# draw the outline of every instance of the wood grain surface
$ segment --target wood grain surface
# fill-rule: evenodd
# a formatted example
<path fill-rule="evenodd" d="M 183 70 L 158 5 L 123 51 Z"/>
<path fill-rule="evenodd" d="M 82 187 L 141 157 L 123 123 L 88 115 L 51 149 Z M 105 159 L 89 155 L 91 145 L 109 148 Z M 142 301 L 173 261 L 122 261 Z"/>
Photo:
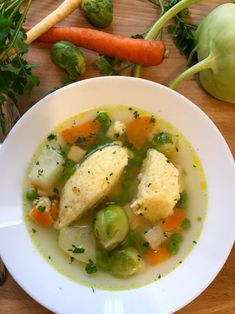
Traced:
<path fill-rule="evenodd" d="M 176 313 L 179 314 L 235 314 L 235 247 L 234 247 L 225 265 L 217 277 L 203 293 L 192 302 Z M 235 104 L 231 104 L 219 101 L 208 95 L 200 86 L 197 77 L 193 77 L 180 85 L 178 91 L 192 101 L 208 115 L 219 129 L 227 142 L 235 158 Z M 146 27 L 152 24 L 157 15 L 155 8 L 146 0 L 114 0 L 114 19 L 112 25 L 106 31 L 118 34 L 127 35 L 135 34 L 144 31 Z M 27 57 L 29 61 L 40 64 L 33 72 L 40 77 L 41 82 L 40 86 L 34 89 L 31 98 L 25 98 L 23 97 L 19 99 L 20 109 L 22 114 L 31 106 L 40 99 L 49 93 L 52 88 L 61 84 L 61 78 L 64 77 L 64 72 L 55 67 L 51 62 L 49 53 L 50 49 L 50 44 L 35 43 L 30 46 L 29 52 Z M 8 273 L 6 283 L 0 289 L 0 313 L 9 314 L 15 313 L 20 314 L 47 314 L 52 313 L 33 300 L 20 288 L 11 276 Z M 164 40 L 169 51 L 169 58 L 165 60 L 160 66 L 154 67 L 144 68 L 141 75 L 142 77 L 162 84 L 167 85 L 182 71 L 186 68 L 185 62 L 185 58 L 178 53 L 173 44 L 171 39 L 165 33 Z M 28 17 L 26 24 L 31 26 L 38 22 L 63 1 L 45 0 L 42 1 L 34 0 L 30 11 Z M 193 21 L 198 22 L 213 8 L 218 5 L 227 2 L 220 0 L 203 0 L 191 7 L 192 17 Z M 97 58 L 97 54 L 83 49 L 88 64 L 86 74 L 81 79 L 98 76 L 100 75 L 94 66 L 94 62 Z M 78 10 L 62 22 L 61 25 L 91 27 Z M 16 251 L 16 255 L 21 253 Z"/>

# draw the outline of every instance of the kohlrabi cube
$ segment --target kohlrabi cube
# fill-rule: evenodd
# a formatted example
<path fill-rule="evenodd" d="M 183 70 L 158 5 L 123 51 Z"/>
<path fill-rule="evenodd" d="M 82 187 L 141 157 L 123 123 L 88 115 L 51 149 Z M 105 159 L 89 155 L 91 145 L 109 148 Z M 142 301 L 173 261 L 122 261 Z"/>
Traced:
<path fill-rule="evenodd" d="M 32 184 L 39 189 L 48 192 L 52 191 L 63 170 L 63 166 L 64 160 L 62 156 L 59 151 L 51 147 L 47 146 L 42 150 L 42 152 L 36 161 L 29 175 L 29 179 Z"/>

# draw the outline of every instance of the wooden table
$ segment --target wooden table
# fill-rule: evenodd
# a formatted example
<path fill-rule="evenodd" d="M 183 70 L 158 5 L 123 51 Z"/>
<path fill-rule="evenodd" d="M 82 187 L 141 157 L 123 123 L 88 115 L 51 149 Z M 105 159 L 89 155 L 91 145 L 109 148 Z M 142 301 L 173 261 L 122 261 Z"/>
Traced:
<path fill-rule="evenodd" d="M 197 299 L 178 312 L 180 314 L 230 314 L 235 313 L 235 247 L 234 247 L 225 265 L 217 277 L 213 282 Z M 185 82 L 177 90 L 199 106 L 213 121 L 219 129 L 225 138 L 235 158 L 235 104 L 230 104 L 216 100 L 207 94 L 199 85 L 197 78 L 193 77 Z M 146 0 L 114 0 L 114 18 L 112 26 L 107 29 L 107 31 L 119 34 L 128 35 L 135 34 L 143 31 L 146 27 L 150 25 L 156 16 L 156 9 Z M 50 60 L 49 54 L 50 44 L 45 44 L 35 43 L 30 48 L 28 55 L 28 60 L 41 65 L 33 72 L 40 77 L 41 81 L 40 86 L 34 89 L 31 98 L 23 98 L 19 99 L 20 107 L 22 113 L 37 101 L 49 93 L 52 87 L 60 85 L 60 80 L 64 73 L 53 65 Z M 0 313 L 9 314 L 15 313 L 20 314 L 45 314 L 50 312 L 30 298 L 17 284 L 8 273 L 6 282 L 0 289 Z M 174 46 L 171 40 L 166 34 L 164 38 L 169 51 L 169 58 L 164 60 L 163 64 L 157 67 L 145 68 L 142 72 L 142 77 L 166 85 L 182 71 L 186 68 L 184 57 L 180 55 Z M 28 16 L 27 25 L 33 25 L 42 18 L 62 1 L 45 0 L 43 1 L 35 0 Z M 221 0 L 202 0 L 199 4 L 192 6 L 191 10 L 194 22 L 199 22 L 206 13 L 214 7 L 225 2 Z M 81 79 L 100 75 L 94 68 L 94 61 L 97 57 L 97 54 L 84 50 L 88 65 L 86 73 Z M 82 15 L 77 11 L 60 24 L 64 25 L 83 26 L 89 26 Z"/>

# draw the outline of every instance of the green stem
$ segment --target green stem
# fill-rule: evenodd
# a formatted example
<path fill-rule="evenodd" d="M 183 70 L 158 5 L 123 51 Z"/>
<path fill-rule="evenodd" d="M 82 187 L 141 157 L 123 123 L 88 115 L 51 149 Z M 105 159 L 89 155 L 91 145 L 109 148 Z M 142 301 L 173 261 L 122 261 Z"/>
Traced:
<path fill-rule="evenodd" d="M 21 1 L 17 1 L 12 5 L 14 5 L 14 9 L 8 18 L 8 20 L 13 20 L 20 7 L 24 1 L 25 0 L 19 0 Z"/>
<path fill-rule="evenodd" d="M 176 89 L 177 86 L 183 81 L 194 74 L 206 69 L 214 67 L 213 66 L 215 61 L 214 57 L 210 54 L 208 57 L 191 67 L 179 75 L 169 86 L 172 89 Z"/>
<path fill-rule="evenodd" d="M 8 54 L 8 53 L 14 45 L 17 39 L 18 34 L 23 24 L 29 9 L 31 5 L 32 0 L 28 0 L 27 5 L 25 7 L 21 17 L 18 24 L 16 28 L 13 36 L 8 45 L 8 47 L 5 52 L 2 59 L 4 59 Z"/>
<path fill-rule="evenodd" d="M 181 11 L 189 6 L 194 3 L 198 2 L 200 0 L 182 0 L 179 2 L 170 9 L 157 21 L 156 22 L 148 33 L 145 38 L 147 40 L 154 40 L 158 35 L 158 34 L 163 26 L 164 26 L 166 22 L 172 18 Z"/>
<path fill-rule="evenodd" d="M 165 24 L 166 23 L 177 14 L 184 9 L 193 4 L 199 1 L 200 0 L 182 0 L 179 2 L 170 9 L 163 15 L 156 22 L 150 30 L 145 37 L 146 40 L 152 40 L 156 39 L 160 31 Z M 136 65 L 134 69 L 133 73 L 135 77 L 139 77 L 140 75 L 141 67 L 140 65 Z"/>

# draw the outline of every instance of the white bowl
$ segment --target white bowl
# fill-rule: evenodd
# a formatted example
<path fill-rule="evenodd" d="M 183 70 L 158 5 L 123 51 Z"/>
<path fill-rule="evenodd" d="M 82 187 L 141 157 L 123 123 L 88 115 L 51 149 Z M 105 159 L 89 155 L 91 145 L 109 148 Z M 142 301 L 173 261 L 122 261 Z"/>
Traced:
<path fill-rule="evenodd" d="M 226 260 L 234 242 L 234 193 L 235 171 L 233 158 L 225 141 L 213 123 L 198 107 L 181 95 L 161 85 L 145 80 L 126 77 L 103 77 L 83 81 L 66 86 L 43 99 L 30 109 L 17 123 L 10 133 L 0 150 L 0 171 L 1 177 L 0 200 L 0 254 L 9 271 L 22 288 L 39 303 L 56 313 L 113 314 L 171 313 L 179 309 L 194 299 L 206 288 L 219 272 Z M 81 285 L 65 277 L 47 263 L 34 247 L 23 220 L 22 199 L 22 186 L 23 176 L 27 165 L 38 144 L 52 129 L 67 118 L 83 110 L 97 106 L 121 105 L 143 108 L 160 116 L 170 122 L 183 133 L 197 151 L 204 169 L 208 186 L 208 212 L 203 231 L 197 245 L 181 265 L 162 279 L 143 287 L 131 290 L 121 291 L 112 291 L 96 290 L 94 294 L 92 289 Z"/>

